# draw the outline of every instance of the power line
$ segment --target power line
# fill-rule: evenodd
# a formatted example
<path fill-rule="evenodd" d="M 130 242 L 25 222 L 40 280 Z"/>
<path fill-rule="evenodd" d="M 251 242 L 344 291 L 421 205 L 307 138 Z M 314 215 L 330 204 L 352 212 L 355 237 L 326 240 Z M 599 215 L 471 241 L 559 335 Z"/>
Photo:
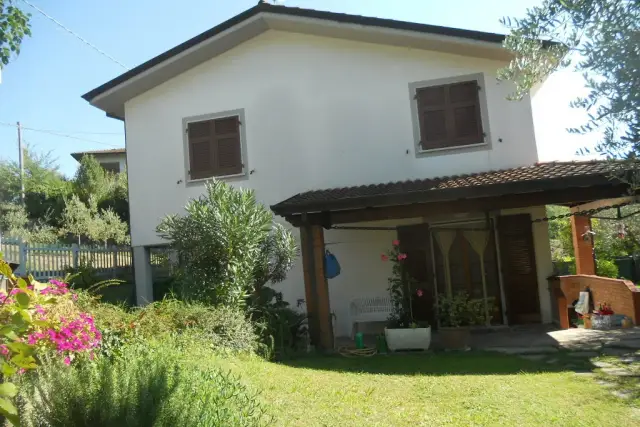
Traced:
<path fill-rule="evenodd" d="M 25 130 L 49 134 L 56 136 L 82 141 L 94 143 L 112 147 L 119 148 L 119 146 L 117 145 L 107 143 L 90 139 L 77 137 L 63 133 L 41 129 L 34 128 L 25 126 L 22 126 L 22 129 Z M 0 122 L 0 125 L 15 127 L 18 125 L 15 124 L 4 122 Z"/>
<path fill-rule="evenodd" d="M 119 61 L 114 58 L 91 43 L 55 19 L 33 4 L 26 0 L 21 0 L 26 4 L 34 9 L 48 19 L 90 47 L 100 54 L 104 56 L 122 67 L 126 70 L 130 69 Z"/>

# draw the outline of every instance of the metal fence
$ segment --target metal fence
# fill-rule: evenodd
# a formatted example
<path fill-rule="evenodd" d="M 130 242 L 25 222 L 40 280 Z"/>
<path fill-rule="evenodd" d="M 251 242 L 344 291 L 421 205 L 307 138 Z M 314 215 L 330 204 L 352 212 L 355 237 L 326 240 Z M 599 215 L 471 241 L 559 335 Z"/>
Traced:
<path fill-rule="evenodd" d="M 132 272 L 132 253 L 130 247 L 117 246 L 105 247 L 78 245 L 65 245 L 61 244 L 49 245 L 29 244 L 20 240 L 10 239 L 1 239 L 0 244 L 0 250 L 3 254 L 5 260 L 20 264 L 15 274 L 22 275 L 32 274 L 38 281 L 56 277 L 63 277 L 70 268 L 76 269 L 82 266 L 90 266 L 99 274 L 109 275 L 114 277 L 118 274 Z"/>

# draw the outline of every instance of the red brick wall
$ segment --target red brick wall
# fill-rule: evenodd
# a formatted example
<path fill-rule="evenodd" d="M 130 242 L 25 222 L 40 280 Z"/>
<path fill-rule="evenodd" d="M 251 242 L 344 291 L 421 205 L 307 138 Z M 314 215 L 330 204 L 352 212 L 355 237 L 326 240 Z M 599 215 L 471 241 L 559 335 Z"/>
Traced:
<path fill-rule="evenodd" d="M 579 292 L 584 290 L 588 286 L 591 290 L 596 310 L 600 303 L 606 302 L 610 304 L 614 313 L 626 315 L 633 320 L 634 324 L 640 325 L 640 290 L 631 282 L 619 279 L 614 279 L 588 275 L 559 276 L 559 285 L 563 295 L 566 299 L 565 306 L 578 299 Z"/>

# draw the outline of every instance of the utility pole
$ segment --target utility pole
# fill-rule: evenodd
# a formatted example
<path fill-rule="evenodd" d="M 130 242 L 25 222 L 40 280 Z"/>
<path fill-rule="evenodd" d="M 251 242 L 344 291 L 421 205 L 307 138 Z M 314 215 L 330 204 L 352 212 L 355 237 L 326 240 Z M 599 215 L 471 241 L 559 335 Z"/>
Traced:
<path fill-rule="evenodd" d="M 25 197 L 24 174 L 24 154 L 22 140 L 22 130 L 20 122 L 18 120 L 17 125 L 18 138 L 19 156 L 20 177 L 21 191 L 21 200 L 23 206 L 25 203 Z"/>

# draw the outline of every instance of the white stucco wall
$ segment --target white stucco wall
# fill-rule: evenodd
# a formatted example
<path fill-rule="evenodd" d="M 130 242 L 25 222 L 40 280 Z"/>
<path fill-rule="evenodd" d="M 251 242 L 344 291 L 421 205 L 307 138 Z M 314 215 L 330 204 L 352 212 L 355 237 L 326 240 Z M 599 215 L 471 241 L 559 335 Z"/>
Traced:
<path fill-rule="evenodd" d="M 116 153 L 114 154 L 104 154 L 94 155 L 96 159 L 100 164 L 111 163 L 119 163 L 120 172 L 123 172 L 126 168 L 126 153 Z"/>
<path fill-rule="evenodd" d="M 245 179 L 230 181 L 235 185 L 255 189 L 259 200 L 270 205 L 307 190 L 467 173 L 532 164 L 537 161 L 530 100 L 511 102 L 504 99 L 510 90 L 508 85 L 496 82 L 495 73 L 501 62 L 419 50 L 297 34 L 269 31 L 216 58 L 204 63 L 125 103 L 132 240 L 133 246 L 162 244 L 154 229 L 165 214 L 180 213 L 188 199 L 197 197 L 203 190 L 203 185 L 186 185 L 182 118 L 243 108 L 249 168 L 254 172 Z M 451 152 L 445 155 L 416 158 L 410 105 L 409 84 L 415 82 L 484 72 L 490 124 L 491 151 Z M 343 274 L 330 282 L 333 307 L 340 307 L 339 332 L 349 327 L 343 313 L 352 297 L 373 288 L 385 291 L 387 274 L 379 260 L 379 253 L 387 247 L 394 233 L 328 231 L 325 240 L 348 242 L 329 246 L 338 256 L 343 267 Z M 280 287 L 291 302 L 304 297 L 302 270 L 298 264 Z"/>

